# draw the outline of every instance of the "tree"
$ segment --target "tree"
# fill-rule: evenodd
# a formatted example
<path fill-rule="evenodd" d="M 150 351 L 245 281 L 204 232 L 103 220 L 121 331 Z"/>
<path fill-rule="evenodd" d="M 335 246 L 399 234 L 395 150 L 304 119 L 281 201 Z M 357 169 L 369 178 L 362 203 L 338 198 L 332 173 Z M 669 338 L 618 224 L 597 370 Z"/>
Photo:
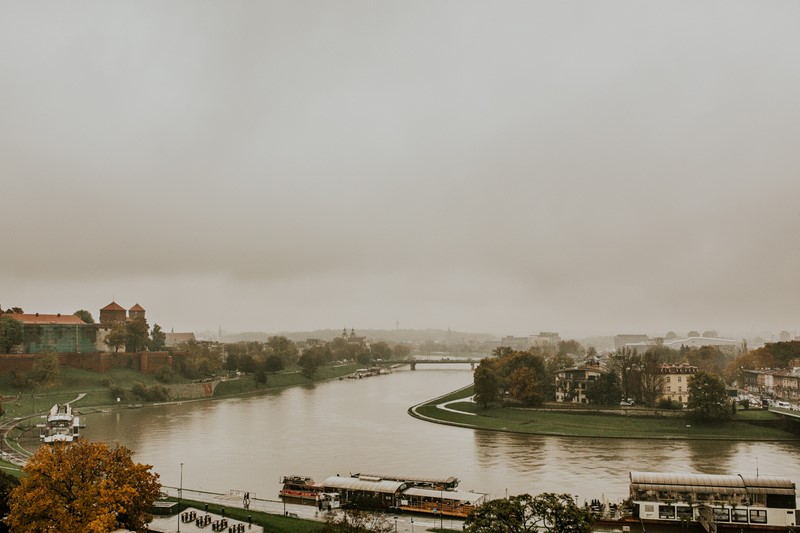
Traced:
<path fill-rule="evenodd" d="M 151 336 L 149 344 L 149 349 L 152 351 L 159 351 L 164 349 L 166 342 L 166 334 L 162 330 L 159 324 L 155 323 L 153 327 L 151 332 Z"/>
<path fill-rule="evenodd" d="M 390 359 L 392 355 L 392 350 L 390 346 L 386 342 L 382 341 L 378 341 L 370 345 L 370 354 L 373 359 Z"/>
<path fill-rule="evenodd" d="M 85 323 L 90 324 L 95 324 L 94 319 L 89 311 L 84 309 L 81 309 L 72 314 L 78 317 Z"/>
<path fill-rule="evenodd" d="M 491 402 L 496 400 L 500 391 L 500 379 L 496 367 L 495 360 L 488 359 L 484 359 L 475 370 L 473 375 L 475 396 L 476 401 L 483 404 L 484 409 Z"/>
<path fill-rule="evenodd" d="M 319 367 L 330 360 L 331 354 L 330 350 L 328 346 L 319 345 L 310 347 L 303 350 L 302 354 L 298 360 L 298 363 L 301 367 L 303 375 L 309 379 L 313 377 Z"/>
<path fill-rule="evenodd" d="M 9 500 L 11 491 L 18 486 L 20 482 L 18 478 L 3 471 L 0 471 L 0 517 L 6 517 L 9 511 Z M 7 524 L 0 520 L 0 533 L 5 533 L 9 531 Z"/>
<path fill-rule="evenodd" d="M 266 357 L 264 364 L 264 371 L 265 371 L 274 373 L 284 369 L 284 364 L 283 359 L 278 355 L 273 354 Z"/>
<path fill-rule="evenodd" d="M 609 372 L 600 375 L 597 379 L 588 383 L 585 394 L 590 404 L 599 405 L 618 405 L 623 396 L 619 378 L 617 374 L 613 372 Z"/>
<path fill-rule="evenodd" d="M 80 440 L 75 443 L 40 447 L 22 470 L 26 475 L 11 493 L 8 523 L 13 531 L 21 533 L 37 533 L 41 531 L 58 531 L 62 533 L 103 533 L 119 528 L 143 531 L 152 517 L 148 512 L 159 493 L 161 486 L 156 473 L 150 472 L 151 466 L 132 462 L 132 451 L 122 446 L 110 448 L 105 444 Z"/>
<path fill-rule="evenodd" d="M 661 347 L 651 347 L 642 355 L 640 370 L 641 390 L 642 402 L 648 406 L 654 406 L 658 398 L 662 395 L 664 387 L 664 381 L 661 374 L 661 365 L 664 361 L 662 356 L 664 351 L 669 349 Z"/>
<path fill-rule="evenodd" d="M 368 532 L 381 533 L 391 533 L 395 528 L 384 514 L 371 513 L 356 509 L 347 509 L 341 514 L 330 514 L 326 519 L 325 524 L 322 529 L 322 533 L 364 533 Z"/>
<path fill-rule="evenodd" d="M 395 359 L 404 359 L 408 357 L 411 353 L 411 349 L 408 345 L 404 344 L 396 344 L 393 349 L 393 355 Z"/>
<path fill-rule="evenodd" d="M 47 388 L 55 386 L 60 383 L 60 363 L 58 355 L 54 353 L 42 353 L 36 355 L 34 359 L 31 372 L 29 377 L 36 385 L 43 388 Z"/>
<path fill-rule="evenodd" d="M 691 417 L 696 420 L 713 422 L 728 419 L 731 415 L 725 383 L 718 376 L 705 372 L 698 372 L 690 377 L 688 384 L 688 407 Z"/>
<path fill-rule="evenodd" d="M 634 389 L 638 390 L 636 383 L 638 377 L 641 364 L 641 358 L 635 348 L 624 346 L 618 349 L 611 357 L 610 367 L 620 376 L 623 398 L 633 398 Z"/>
<path fill-rule="evenodd" d="M 0 318 L 0 349 L 2 349 L 2 353 L 9 353 L 12 348 L 23 341 L 23 324 L 8 314 L 3 314 Z"/>
<path fill-rule="evenodd" d="M 295 363 L 297 360 L 299 355 L 299 351 L 295 343 L 286 337 L 284 336 L 271 336 L 266 343 L 268 349 L 274 354 L 280 356 L 284 363 L 284 365 L 289 365 Z"/>
<path fill-rule="evenodd" d="M 574 340 L 568 340 L 564 341 L 559 341 L 558 346 L 558 355 L 567 355 L 571 354 L 578 355 L 582 355 L 584 352 L 584 348 L 578 341 Z"/>
<path fill-rule="evenodd" d="M 579 507 L 569 494 L 544 493 L 534 497 L 526 494 L 490 501 L 473 510 L 464 522 L 464 531 L 471 533 L 537 533 L 543 531 L 554 533 L 591 533 L 591 519 L 588 510 Z"/>
<path fill-rule="evenodd" d="M 149 342 L 149 327 L 144 317 L 138 317 L 125 323 L 126 334 L 127 334 L 125 345 L 128 352 L 136 352 L 145 348 Z"/>
<path fill-rule="evenodd" d="M 527 404 L 536 405 L 541 405 L 544 401 L 544 397 L 542 393 L 542 389 L 539 385 L 538 373 L 533 367 L 520 367 L 512 372 L 509 379 L 509 394 L 514 399 Z"/>
<path fill-rule="evenodd" d="M 122 322 L 114 324 L 106 336 L 104 342 L 109 348 L 113 348 L 114 352 L 117 353 L 120 347 L 125 345 L 127 335 L 125 326 Z"/>

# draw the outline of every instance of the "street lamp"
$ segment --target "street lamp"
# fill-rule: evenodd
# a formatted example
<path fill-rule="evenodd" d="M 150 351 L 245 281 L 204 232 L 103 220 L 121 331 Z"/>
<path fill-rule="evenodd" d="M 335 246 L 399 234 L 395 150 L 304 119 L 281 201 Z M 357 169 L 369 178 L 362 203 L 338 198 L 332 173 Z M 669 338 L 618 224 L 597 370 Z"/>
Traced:
<path fill-rule="evenodd" d="M 183 465 L 182 461 L 180 464 L 180 481 L 178 493 L 179 497 L 179 507 L 178 505 L 179 512 L 178 514 L 179 518 L 177 532 L 180 533 L 181 517 L 182 490 Z"/>
<path fill-rule="evenodd" d="M 440 487 L 440 531 L 443 531 L 443 487 Z"/>

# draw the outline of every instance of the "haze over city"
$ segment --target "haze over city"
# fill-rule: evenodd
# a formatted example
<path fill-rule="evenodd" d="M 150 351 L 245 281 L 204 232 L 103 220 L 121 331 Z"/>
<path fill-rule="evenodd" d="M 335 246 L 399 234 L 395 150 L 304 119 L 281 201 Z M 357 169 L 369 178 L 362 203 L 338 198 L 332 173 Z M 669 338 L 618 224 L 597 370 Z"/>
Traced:
<path fill-rule="evenodd" d="M 0 266 L 0 305 L 45 313 L 97 310 L 114 299 L 127 308 L 139 302 L 165 330 L 289 331 L 328 328 L 440 328 L 502 335 L 560 331 L 563 337 L 628 332 L 715 330 L 724 335 L 798 329 L 800 194 L 800 31 L 800 5 L 794 2 L 361 2 L 3 3 L 0 21 L 0 196 L 4 225 Z"/>

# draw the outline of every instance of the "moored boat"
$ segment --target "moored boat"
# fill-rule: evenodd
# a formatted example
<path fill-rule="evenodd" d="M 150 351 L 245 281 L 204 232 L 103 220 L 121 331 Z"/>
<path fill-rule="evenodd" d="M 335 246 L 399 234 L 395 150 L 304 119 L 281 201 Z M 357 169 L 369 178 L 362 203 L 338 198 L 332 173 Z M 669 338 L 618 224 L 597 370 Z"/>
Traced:
<path fill-rule="evenodd" d="M 686 527 L 699 525 L 709 533 L 715 533 L 721 530 L 759 531 L 774 531 L 787 532 L 794 529 L 798 521 L 795 484 L 789 479 L 777 476 L 717 475 L 642 472 L 631 471 L 630 476 L 630 501 L 633 518 L 643 524 L 674 525 Z"/>
<path fill-rule="evenodd" d="M 283 485 L 279 493 L 279 497 L 285 501 L 290 502 L 304 503 L 313 504 L 317 502 L 322 492 L 322 485 L 317 484 L 312 478 L 300 475 L 283 476 L 281 482 Z"/>
<path fill-rule="evenodd" d="M 331 476 L 322 483 L 323 491 L 328 494 L 336 494 L 343 507 L 356 507 L 362 509 L 387 510 L 397 512 L 410 512 L 441 516 L 464 518 L 474 509 L 486 501 L 487 494 L 454 490 L 459 480 L 454 477 L 439 478 L 365 474 L 355 474 L 351 476 Z"/>
<path fill-rule="evenodd" d="M 40 429 L 40 440 L 47 444 L 53 444 L 59 442 L 72 442 L 79 437 L 80 419 L 73 414 L 71 406 L 67 404 L 62 405 L 54 404 L 50 411 L 45 417 L 45 423 L 37 425 Z"/>

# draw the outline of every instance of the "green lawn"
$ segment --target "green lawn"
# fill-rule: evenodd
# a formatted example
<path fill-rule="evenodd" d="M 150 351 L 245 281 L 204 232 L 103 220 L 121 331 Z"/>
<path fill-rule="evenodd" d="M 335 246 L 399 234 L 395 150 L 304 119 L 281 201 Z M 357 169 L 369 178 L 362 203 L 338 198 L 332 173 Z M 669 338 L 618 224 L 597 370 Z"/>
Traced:
<path fill-rule="evenodd" d="M 501 407 L 482 408 L 467 400 L 472 393 L 472 388 L 467 388 L 430 401 L 417 407 L 416 411 L 421 415 L 443 423 L 461 424 L 482 429 L 523 433 L 585 437 L 687 439 L 750 440 L 800 440 L 800 436 L 782 429 L 780 417 L 767 411 L 753 410 L 738 412 L 733 420 L 718 424 L 698 424 L 681 417 L 627 416 L 600 414 L 582 409 L 553 411 L 523 408 Z M 449 404 L 448 408 L 475 414 L 474 416 L 441 410 L 435 405 L 459 399 L 465 400 Z"/>

